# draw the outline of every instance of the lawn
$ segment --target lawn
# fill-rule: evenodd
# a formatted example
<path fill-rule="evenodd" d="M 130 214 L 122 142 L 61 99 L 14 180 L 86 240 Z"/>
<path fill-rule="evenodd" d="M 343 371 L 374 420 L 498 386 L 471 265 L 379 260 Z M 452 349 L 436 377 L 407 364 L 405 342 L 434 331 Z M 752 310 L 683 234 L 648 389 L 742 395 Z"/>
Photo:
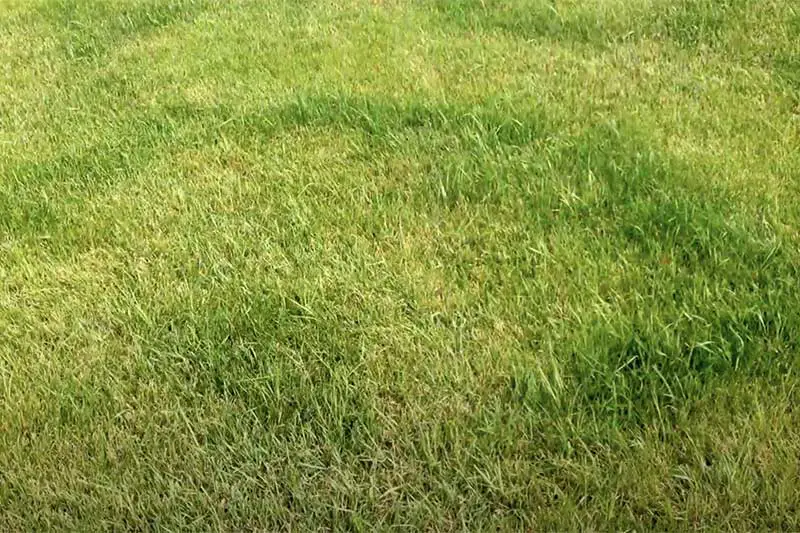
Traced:
<path fill-rule="evenodd" d="M 794 0 L 308 0 L 0 0 L 0 530 L 465 530 L 800 530 L 800 92 L 800 9 Z"/>

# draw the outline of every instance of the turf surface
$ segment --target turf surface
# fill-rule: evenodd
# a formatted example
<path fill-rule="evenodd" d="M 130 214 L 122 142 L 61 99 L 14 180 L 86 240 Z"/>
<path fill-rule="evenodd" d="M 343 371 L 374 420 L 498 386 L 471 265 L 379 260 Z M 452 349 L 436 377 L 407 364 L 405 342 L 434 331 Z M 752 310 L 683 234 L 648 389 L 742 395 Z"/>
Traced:
<path fill-rule="evenodd" d="M 800 11 L 793 0 L 460 0 L 300 2 L 241 0 L 2 0 L 0 18 L 0 530 L 293 530 L 297 529 L 562 530 L 800 529 L 800 411 L 796 410 L 800 342 Z"/>

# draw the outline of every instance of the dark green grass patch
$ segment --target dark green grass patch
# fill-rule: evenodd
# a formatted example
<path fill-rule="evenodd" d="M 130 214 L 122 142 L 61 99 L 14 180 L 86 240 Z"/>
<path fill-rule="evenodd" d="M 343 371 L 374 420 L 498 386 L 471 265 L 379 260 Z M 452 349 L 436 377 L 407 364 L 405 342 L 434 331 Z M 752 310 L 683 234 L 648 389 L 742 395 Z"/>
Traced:
<path fill-rule="evenodd" d="M 174 24 L 190 22 L 210 5 L 202 0 L 112 2 L 97 4 L 89 4 L 73 0 L 54 0 L 40 4 L 39 11 L 44 18 L 50 21 L 60 38 L 64 55 L 71 60 L 98 60 L 124 41 L 134 39 Z"/>

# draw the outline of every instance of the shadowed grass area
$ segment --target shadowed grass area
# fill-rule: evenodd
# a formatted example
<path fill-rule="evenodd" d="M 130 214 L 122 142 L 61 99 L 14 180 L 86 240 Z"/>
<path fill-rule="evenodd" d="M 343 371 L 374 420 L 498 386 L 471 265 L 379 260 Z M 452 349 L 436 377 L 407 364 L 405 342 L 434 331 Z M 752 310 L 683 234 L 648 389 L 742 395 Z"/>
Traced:
<path fill-rule="evenodd" d="M 0 88 L 0 528 L 5 529 L 443 529 L 797 529 L 797 369 L 800 333 L 797 95 L 791 77 L 793 10 L 787 2 L 432 2 L 256 3 L 19 1 L 0 9 L 0 56 L 13 66 Z"/>

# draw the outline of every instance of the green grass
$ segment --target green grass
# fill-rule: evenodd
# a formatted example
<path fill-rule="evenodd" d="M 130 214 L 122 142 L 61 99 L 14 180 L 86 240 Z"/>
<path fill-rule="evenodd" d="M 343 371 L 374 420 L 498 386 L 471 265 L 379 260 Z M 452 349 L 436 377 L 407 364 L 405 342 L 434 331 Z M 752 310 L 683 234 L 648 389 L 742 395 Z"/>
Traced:
<path fill-rule="evenodd" d="M 800 11 L 792 0 L 460 0 L 307 2 L 235 0 L 4 0 L 0 9 L 0 530 L 433 530 L 800 530 L 800 154 Z"/>

